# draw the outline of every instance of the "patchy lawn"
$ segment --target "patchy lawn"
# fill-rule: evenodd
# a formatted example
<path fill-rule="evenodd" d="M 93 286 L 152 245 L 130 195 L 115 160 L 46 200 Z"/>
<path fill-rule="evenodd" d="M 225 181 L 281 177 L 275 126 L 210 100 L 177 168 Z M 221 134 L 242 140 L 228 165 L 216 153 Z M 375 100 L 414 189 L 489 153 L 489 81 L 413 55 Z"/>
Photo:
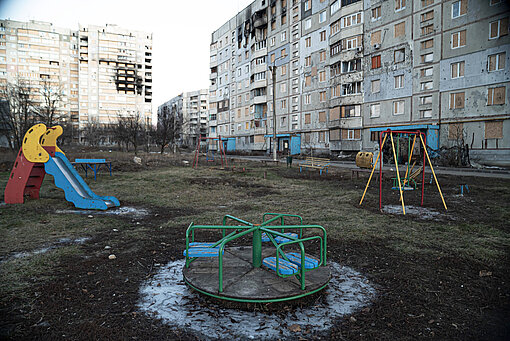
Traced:
<path fill-rule="evenodd" d="M 86 179 L 93 191 L 101 195 L 112 195 L 118 198 L 124 211 L 113 214 L 102 212 L 80 212 L 64 199 L 63 192 L 55 187 L 50 176 L 45 179 L 39 200 L 28 200 L 24 205 L 0 205 L 0 269 L 3 279 L 0 285 L 0 336 L 16 339 L 28 338 L 115 339 L 195 339 L 191 333 L 165 324 L 137 311 L 140 284 L 156 272 L 157 266 L 182 257 L 185 230 L 191 221 L 200 224 L 219 224 L 223 215 L 230 214 L 257 222 L 264 212 L 296 213 L 302 216 L 306 223 L 320 224 L 328 230 L 328 256 L 330 260 L 349 266 L 365 275 L 377 288 L 377 295 L 372 305 L 337 323 L 326 335 L 297 335 L 306 339 L 401 339 L 422 338 L 445 339 L 504 339 L 509 337 L 510 264 L 508 254 L 510 243 L 509 219 L 510 180 L 443 176 L 439 178 L 449 209 L 445 212 L 434 184 L 426 183 L 424 210 L 420 209 L 419 192 L 405 192 L 405 203 L 416 208 L 404 217 L 398 209 L 398 193 L 391 190 L 390 179 L 384 183 L 384 203 L 387 214 L 378 210 L 378 187 L 373 183 L 362 206 L 358 205 L 366 179 L 352 180 L 347 172 L 335 169 L 325 176 L 283 167 L 264 167 L 258 163 L 235 163 L 236 171 L 215 169 L 206 164 L 194 171 L 182 161 L 192 156 L 180 157 L 142 155 L 142 166 L 131 162 L 133 155 L 115 152 L 93 155 L 114 159 L 114 177 L 101 172 L 97 181 Z M 0 172 L 0 188 L 4 189 L 9 173 Z M 468 182 L 470 193 L 459 197 L 460 186 Z M 114 261 L 107 258 L 114 253 Z"/>

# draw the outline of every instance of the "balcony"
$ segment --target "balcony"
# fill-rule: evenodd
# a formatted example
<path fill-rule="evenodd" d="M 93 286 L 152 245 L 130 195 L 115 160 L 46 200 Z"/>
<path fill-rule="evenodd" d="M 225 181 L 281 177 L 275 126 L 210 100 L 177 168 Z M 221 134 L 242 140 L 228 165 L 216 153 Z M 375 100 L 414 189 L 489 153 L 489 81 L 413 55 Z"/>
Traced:
<path fill-rule="evenodd" d="M 213 72 L 215 73 L 211 73 L 210 76 L 210 80 L 215 79 L 216 79 L 218 75 L 217 72 Z"/>
<path fill-rule="evenodd" d="M 255 96 L 253 99 L 253 103 L 256 104 L 263 104 L 267 103 L 267 97 L 266 95 L 262 95 L 260 96 Z"/>

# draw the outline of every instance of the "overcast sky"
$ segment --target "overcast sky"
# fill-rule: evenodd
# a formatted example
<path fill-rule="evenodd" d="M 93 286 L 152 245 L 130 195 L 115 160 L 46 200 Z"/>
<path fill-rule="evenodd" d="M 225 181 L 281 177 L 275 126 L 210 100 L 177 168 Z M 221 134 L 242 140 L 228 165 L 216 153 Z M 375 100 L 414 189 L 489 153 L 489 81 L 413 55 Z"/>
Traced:
<path fill-rule="evenodd" d="M 124 28 L 153 32 L 153 110 L 156 110 L 159 105 L 183 92 L 209 87 L 209 48 L 211 33 L 254 0 L 185 0 L 181 1 L 171 0 L 21 0 L 0 0 L 0 18 L 22 21 L 35 20 L 51 22 L 56 26 L 73 29 L 77 29 L 79 23 L 83 25 L 92 24 L 98 25 L 115 24 Z"/>

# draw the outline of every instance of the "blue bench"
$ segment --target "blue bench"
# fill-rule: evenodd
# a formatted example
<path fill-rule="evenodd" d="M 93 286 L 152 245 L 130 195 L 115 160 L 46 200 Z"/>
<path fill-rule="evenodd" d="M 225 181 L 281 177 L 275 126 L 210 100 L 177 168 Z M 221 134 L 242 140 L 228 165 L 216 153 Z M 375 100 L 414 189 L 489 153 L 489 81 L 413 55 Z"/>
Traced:
<path fill-rule="evenodd" d="M 219 247 L 211 248 L 213 247 L 192 247 L 188 249 L 188 257 L 192 258 L 197 257 L 217 257 L 219 253 Z M 186 256 L 186 250 L 184 250 L 182 255 Z M 223 251 L 222 255 L 223 253 L 224 255 L 224 249 Z"/>
<path fill-rule="evenodd" d="M 305 269 L 309 270 L 317 268 L 319 265 L 319 260 L 305 255 Z M 299 267 L 301 266 L 301 254 L 299 253 L 288 253 L 286 255 L 290 262 L 294 263 L 295 264 Z"/>
<path fill-rule="evenodd" d="M 279 258 L 279 274 L 284 275 L 291 275 L 295 274 L 299 271 L 299 267 L 297 265 L 286 260 L 281 258 Z M 276 272 L 276 257 L 268 257 L 263 259 L 263 264 L 268 268 Z"/>
<path fill-rule="evenodd" d="M 81 167 L 85 172 L 86 178 L 88 169 L 91 169 L 94 173 L 94 179 L 97 180 L 97 173 L 101 166 L 101 165 L 105 165 L 109 171 L 110 175 L 111 176 L 112 176 L 112 172 L 111 161 L 108 161 L 104 159 L 75 159 L 75 161 L 71 163 L 76 169 L 76 165 L 80 165 Z"/>
<path fill-rule="evenodd" d="M 291 241 L 291 239 L 279 236 L 278 236 L 274 238 L 277 243 L 279 244 Z M 270 240 L 266 233 L 262 233 L 262 242 L 269 242 Z M 289 232 L 284 234 L 292 238 L 298 238 L 298 234 L 296 233 Z"/>

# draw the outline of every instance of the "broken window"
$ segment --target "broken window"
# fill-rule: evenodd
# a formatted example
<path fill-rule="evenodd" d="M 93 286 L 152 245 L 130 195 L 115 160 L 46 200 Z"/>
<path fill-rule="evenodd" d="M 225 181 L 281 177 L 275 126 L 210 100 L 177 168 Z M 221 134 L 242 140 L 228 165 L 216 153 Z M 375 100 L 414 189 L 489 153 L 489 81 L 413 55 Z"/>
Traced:
<path fill-rule="evenodd" d="M 503 121 L 486 121 L 485 124 L 485 139 L 499 139 L 503 138 Z"/>
<path fill-rule="evenodd" d="M 466 30 L 463 30 L 452 34 L 451 37 L 451 48 L 453 49 L 465 46 L 466 44 Z"/>
<path fill-rule="evenodd" d="M 381 55 L 375 55 L 377 56 L 372 56 L 371 60 L 372 68 L 373 69 L 380 68 L 381 66 Z"/>
<path fill-rule="evenodd" d="M 400 115 L 404 114 L 404 104 L 405 104 L 404 100 L 400 100 L 398 101 L 394 101 L 393 104 L 393 115 Z"/>
<path fill-rule="evenodd" d="M 341 41 L 339 41 L 331 46 L 330 51 L 330 55 L 331 57 L 336 55 L 341 52 L 342 46 Z"/>
<path fill-rule="evenodd" d="M 370 118 L 375 118 L 380 117 L 380 103 L 370 104 Z"/>
<path fill-rule="evenodd" d="M 508 34 L 508 17 L 502 19 L 491 22 L 490 24 L 489 39 L 495 39 Z"/>
<path fill-rule="evenodd" d="M 354 82 L 350 83 L 342 84 L 342 95 L 349 95 L 360 94 L 361 92 L 361 82 Z"/>
<path fill-rule="evenodd" d="M 465 93 L 463 92 L 459 92 L 457 93 L 451 93 L 450 96 L 450 109 L 455 109 L 464 108 L 465 97 Z"/>
<path fill-rule="evenodd" d="M 361 115 L 361 105 L 345 105 L 341 107 L 341 117 L 343 118 L 356 117 L 360 117 Z"/>
<path fill-rule="evenodd" d="M 373 45 L 377 44 L 381 44 L 381 30 L 377 30 L 379 31 L 372 32 L 371 37 L 371 44 Z"/>
<path fill-rule="evenodd" d="M 405 21 L 394 25 L 394 35 L 395 39 L 397 37 L 403 36 L 405 33 Z"/>
<path fill-rule="evenodd" d="M 434 40 L 432 39 L 427 39 L 429 40 L 425 40 L 420 43 L 422 51 L 424 49 L 432 48 L 434 44 Z"/>
<path fill-rule="evenodd" d="M 452 3 L 452 18 L 456 18 L 466 14 L 467 12 L 467 4 L 468 0 L 460 0 Z"/>
<path fill-rule="evenodd" d="M 405 49 L 403 48 L 394 51 L 394 62 L 396 63 L 403 62 L 405 59 Z"/>
<path fill-rule="evenodd" d="M 326 112 L 324 111 L 320 111 L 319 114 L 319 122 L 322 123 L 326 122 Z"/>
<path fill-rule="evenodd" d="M 381 17 L 381 6 L 380 6 L 373 8 L 371 12 L 372 13 L 371 17 L 372 21 L 375 21 L 380 19 Z"/>
<path fill-rule="evenodd" d="M 374 93 L 379 93 L 380 91 L 380 79 L 376 79 L 378 80 L 372 80 L 371 83 L 371 92 Z"/>
<path fill-rule="evenodd" d="M 451 78 L 455 78 L 464 77 L 465 63 L 464 61 L 460 61 L 460 62 L 451 63 Z"/>
<path fill-rule="evenodd" d="M 432 10 L 421 14 L 421 19 L 420 21 L 422 22 L 430 20 L 434 18 L 434 11 Z"/>

